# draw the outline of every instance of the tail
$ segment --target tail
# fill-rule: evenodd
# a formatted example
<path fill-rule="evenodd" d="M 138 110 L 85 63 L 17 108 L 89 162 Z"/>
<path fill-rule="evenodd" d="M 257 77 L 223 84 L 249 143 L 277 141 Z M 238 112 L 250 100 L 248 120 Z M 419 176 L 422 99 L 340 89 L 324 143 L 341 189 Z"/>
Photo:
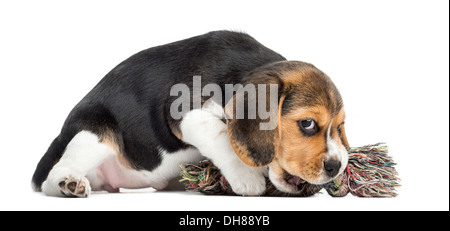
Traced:
<path fill-rule="evenodd" d="M 34 191 L 38 192 L 42 191 L 41 189 L 42 183 L 46 180 L 49 173 L 53 167 L 60 159 L 68 143 L 69 142 L 62 140 L 58 135 L 51 144 L 47 151 L 41 159 L 38 164 L 32 178 L 32 187 Z"/>

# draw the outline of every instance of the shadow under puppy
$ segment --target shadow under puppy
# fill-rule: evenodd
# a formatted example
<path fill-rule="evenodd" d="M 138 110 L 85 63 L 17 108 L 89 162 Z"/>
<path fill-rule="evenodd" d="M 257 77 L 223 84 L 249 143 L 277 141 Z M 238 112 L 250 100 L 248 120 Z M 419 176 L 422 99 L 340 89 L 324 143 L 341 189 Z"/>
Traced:
<path fill-rule="evenodd" d="M 112 70 L 77 104 L 67 117 L 60 134 L 56 137 L 38 164 L 32 179 L 32 185 L 35 191 L 41 191 L 50 196 L 87 197 L 91 191 L 104 190 L 111 192 L 119 192 L 119 188 L 137 188 L 152 187 L 158 190 L 168 187 L 170 181 L 179 176 L 179 164 L 196 163 L 205 157 L 213 161 L 227 179 L 235 193 L 243 195 L 262 195 L 266 188 L 265 175 L 281 191 L 292 193 L 300 192 L 305 182 L 322 184 L 330 181 L 342 172 L 347 164 L 348 158 L 346 150 L 349 146 L 345 135 L 343 102 L 338 90 L 328 76 L 310 64 L 298 61 L 287 61 L 284 57 L 265 47 L 247 34 L 227 31 L 216 31 L 203 35 L 141 51 L 121 63 Z M 227 86 L 233 86 L 231 93 Z"/>

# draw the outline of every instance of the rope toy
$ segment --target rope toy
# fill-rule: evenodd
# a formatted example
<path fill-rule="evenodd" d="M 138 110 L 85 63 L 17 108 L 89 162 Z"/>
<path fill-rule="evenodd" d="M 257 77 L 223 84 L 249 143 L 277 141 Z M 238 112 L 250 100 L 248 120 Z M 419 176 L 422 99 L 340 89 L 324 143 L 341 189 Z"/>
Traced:
<path fill-rule="evenodd" d="M 317 185 L 306 183 L 298 194 L 292 194 L 279 191 L 266 177 L 266 192 L 261 196 L 302 197 L 306 197 L 311 196 L 317 193 L 323 188 L 333 197 L 342 197 L 350 193 L 355 196 L 362 197 L 393 197 L 397 196 L 396 187 L 400 187 L 398 174 L 394 167 L 396 164 L 388 153 L 388 147 L 384 142 L 371 145 L 362 146 L 348 149 L 349 157 L 349 161 L 346 170 L 332 181 L 326 184 L 321 185 Z M 210 160 L 204 160 L 197 164 L 189 164 L 181 165 L 181 175 L 182 179 L 179 181 L 184 183 L 186 191 L 200 192 L 210 195 L 237 195 L 232 191 L 231 187 L 218 168 Z"/>

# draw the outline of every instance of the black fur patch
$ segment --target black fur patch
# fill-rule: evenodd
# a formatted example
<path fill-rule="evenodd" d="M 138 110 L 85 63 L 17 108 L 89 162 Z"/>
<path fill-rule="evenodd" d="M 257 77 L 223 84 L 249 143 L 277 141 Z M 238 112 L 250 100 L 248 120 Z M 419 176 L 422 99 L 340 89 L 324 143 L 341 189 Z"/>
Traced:
<path fill-rule="evenodd" d="M 253 69 L 274 62 L 285 60 L 282 56 L 264 46 L 246 34 L 227 31 L 216 31 L 199 36 L 142 51 L 130 57 L 118 65 L 101 80 L 70 113 L 60 133 L 39 163 L 32 180 L 39 188 L 53 166 L 60 159 L 67 144 L 81 130 L 89 130 L 101 136 L 103 132 L 113 132 L 116 136 L 117 141 L 124 154 L 135 168 L 149 170 L 156 168 L 161 162 L 160 151 L 165 150 L 170 153 L 187 148 L 189 146 L 184 143 L 173 134 L 170 126 L 177 127 L 180 121 L 169 117 L 170 105 L 177 97 L 170 96 L 170 88 L 177 83 L 192 84 L 192 76 L 197 75 L 202 76 L 202 87 L 207 84 L 214 83 L 220 85 L 224 93 L 224 85 L 240 83 L 242 78 Z M 223 95 L 222 105 L 227 102 Z"/>
<path fill-rule="evenodd" d="M 308 107 L 315 106 L 323 106 L 334 116 L 340 111 L 343 106 L 343 102 L 340 94 L 338 90 L 334 84 L 328 76 L 321 72 L 317 70 L 318 71 L 312 71 L 302 76 L 303 80 L 302 79 L 301 84 L 291 87 L 290 91 L 287 95 L 282 106 L 282 115 L 288 114 L 292 108 Z"/>

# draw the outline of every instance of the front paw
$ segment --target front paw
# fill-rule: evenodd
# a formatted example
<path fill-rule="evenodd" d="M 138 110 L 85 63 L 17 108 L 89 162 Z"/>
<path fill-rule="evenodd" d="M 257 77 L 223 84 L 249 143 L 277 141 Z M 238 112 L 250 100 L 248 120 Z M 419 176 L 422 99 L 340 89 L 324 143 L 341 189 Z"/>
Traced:
<path fill-rule="evenodd" d="M 264 175 L 259 171 L 251 171 L 241 174 L 233 174 L 226 176 L 226 180 L 227 179 L 234 193 L 239 195 L 250 196 L 256 196 L 261 195 L 265 192 L 266 188 L 266 181 Z"/>

